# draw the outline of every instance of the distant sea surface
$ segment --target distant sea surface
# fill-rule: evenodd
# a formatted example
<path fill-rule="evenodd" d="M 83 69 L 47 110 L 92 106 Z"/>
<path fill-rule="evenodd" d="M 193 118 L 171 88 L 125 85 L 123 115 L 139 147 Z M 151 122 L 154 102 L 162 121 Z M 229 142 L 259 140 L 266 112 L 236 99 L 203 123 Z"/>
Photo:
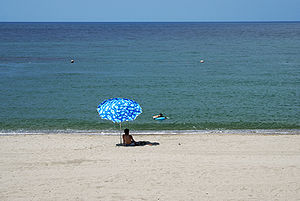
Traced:
<path fill-rule="evenodd" d="M 135 130 L 189 130 L 276 129 L 300 129 L 300 22 L 286 22 L 256 23 L 0 23 L 0 132 L 32 132 L 45 131 L 52 132 L 117 130 L 119 126 L 98 116 L 96 109 L 101 102 L 108 98 L 121 97 L 133 99 L 141 105 L 143 112 L 135 121 L 124 123 L 123 126 Z M 152 116 L 161 112 L 170 118 L 161 122 L 152 120 Z M 72 58 L 75 62 L 71 63 Z"/>

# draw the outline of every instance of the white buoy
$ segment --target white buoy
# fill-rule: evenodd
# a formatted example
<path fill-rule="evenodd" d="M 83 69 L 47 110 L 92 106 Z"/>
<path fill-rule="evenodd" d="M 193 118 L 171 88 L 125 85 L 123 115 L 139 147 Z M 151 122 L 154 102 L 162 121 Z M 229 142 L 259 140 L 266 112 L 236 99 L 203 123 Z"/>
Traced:
<path fill-rule="evenodd" d="M 200 60 L 200 63 L 204 63 L 204 60 Z"/>
<path fill-rule="evenodd" d="M 74 60 L 72 58 L 71 63 L 74 63 Z"/>

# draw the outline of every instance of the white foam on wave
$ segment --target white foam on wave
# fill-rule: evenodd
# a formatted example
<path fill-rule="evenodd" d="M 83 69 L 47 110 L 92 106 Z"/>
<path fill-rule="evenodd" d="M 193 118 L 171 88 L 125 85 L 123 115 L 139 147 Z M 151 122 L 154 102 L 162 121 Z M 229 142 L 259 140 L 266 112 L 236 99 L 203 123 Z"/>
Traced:
<path fill-rule="evenodd" d="M 199 135 L 203 134 L 207 135 L 212 134 L 224 134 L 247 135 L 253 135 L 257 134 L 264 135 L 300 135 L 300 129 L 253 129 L 251 130 L 131 130 L 130 133 L 134 135 Z M 36 130 L 32 131 L 24 130 L 8 131 L 4 130 L 0 130 L 0 136 L 9 135 L 32 135 L 55 134 L 71 134 L 94 135 L 120 135 L 120 134 L 120 130 L 73 130 Z M 121 131 L 121 134 L 123 134 L 123 131 Z"/>

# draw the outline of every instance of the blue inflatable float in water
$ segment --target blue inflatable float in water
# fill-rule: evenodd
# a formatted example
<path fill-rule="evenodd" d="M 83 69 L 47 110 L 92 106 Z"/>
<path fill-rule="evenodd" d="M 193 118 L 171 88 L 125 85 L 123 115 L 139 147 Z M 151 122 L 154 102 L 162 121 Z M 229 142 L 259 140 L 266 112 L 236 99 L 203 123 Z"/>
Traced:
<path fill-rule="evenodd" d="M 168 118 L 162 115 L 164 114 L 161 113 L 158 115 L 153 116 L 153 119 L 156 120 L 164 120 Z"/>
<path fill-rule="evenodd" d="M 159 117 L 155 118 L 152 119 L 156 120 L 164 120 L 168 118 L 166 117 Z"/>

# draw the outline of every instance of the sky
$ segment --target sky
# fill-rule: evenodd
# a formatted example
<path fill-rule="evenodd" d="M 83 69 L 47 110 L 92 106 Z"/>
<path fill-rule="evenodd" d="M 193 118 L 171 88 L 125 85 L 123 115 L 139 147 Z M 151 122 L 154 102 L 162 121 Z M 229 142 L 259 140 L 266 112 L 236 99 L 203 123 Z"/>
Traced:
<path fill-rule="evenodd" d="M 186 22 L 231 21 L 300 21 L 300 0 L 0 0 L 0 21 L 3 22 L 161 22 Z"/>

